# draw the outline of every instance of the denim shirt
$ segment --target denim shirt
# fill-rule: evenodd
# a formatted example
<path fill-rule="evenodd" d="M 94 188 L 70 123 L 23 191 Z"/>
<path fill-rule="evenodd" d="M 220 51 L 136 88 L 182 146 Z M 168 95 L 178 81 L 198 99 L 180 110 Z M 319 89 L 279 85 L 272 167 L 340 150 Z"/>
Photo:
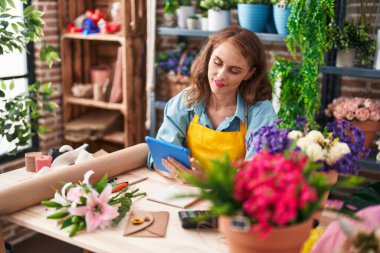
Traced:
<path fill-rule="evenodd" d="M 245 101 L 238 91 L 237 98 L 237 107 L 234 115 L 229 117 L 222 121 L 216 129 L 213 126 L 206 112 L 206 102 L 204 101 L 188 107 L 184 102 L 184 90 L 181 93 L 169 100 L 164 109 L 164 119 L 162 124 L 157 133 L 156 138 L 180 146 L 186 147 L 186 139 L 187 133 L 190 123 L 193 119 L 196 113 L 199 117 L 198 123 L 209 128 L 218 131 L 225 132 L 240 131 L 240 121 L 242 121 L 244 125 L 246 121 L 245 106 Z M 264 100 L 252 105 L 248 105 L 248 129 L 245 138 L 247 140 L 251 137 L 251 133 L 254 133 L 254 140 L 257 135 L 257 132 L 262 126 L 271 125 L 276 118 L 276 114 L 270 100 Z M 252 146 L 246 153 L 245 160 L 250 160 L 255 152 L 255 150 Z M 147 163 L 148 167 L 152 169 L 153 160 L 149 152 Z"/>

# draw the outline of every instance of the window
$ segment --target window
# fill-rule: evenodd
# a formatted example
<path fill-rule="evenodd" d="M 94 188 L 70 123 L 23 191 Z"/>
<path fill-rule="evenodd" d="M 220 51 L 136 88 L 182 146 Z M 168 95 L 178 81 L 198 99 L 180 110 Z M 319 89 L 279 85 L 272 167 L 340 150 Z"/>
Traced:
<path fill-rule="evenodd" d="M 33 49 L 33 45 L 31 42 L 28 46 L 29 53 L 26 53 L 25 50 L 21 53 L 17 51 L 11 53 L 0 55 L 0 80 L 2 80 L 7 84 L 13 81 L 15 85 L 15 89 L 11 92 L 7 92 L 6 96 L 13 96 L 27 91 L 28 85 L 35 82 L 34 68 Z M 9 148 L 10 144 L 6 139 L 6 137 L 0 136 L 0 163 L 16 159 L 23 156 L 27 152 L 37 149 L 37 139 L 35 136 L 28 145 L 20 149 L 16 155 L 8 155 Z M 22 15 L 24 7 L 20 1 L 15 1 L 16 7 L 17 15 Z M 0 106 L 4 106 L 1 103 Z"/>

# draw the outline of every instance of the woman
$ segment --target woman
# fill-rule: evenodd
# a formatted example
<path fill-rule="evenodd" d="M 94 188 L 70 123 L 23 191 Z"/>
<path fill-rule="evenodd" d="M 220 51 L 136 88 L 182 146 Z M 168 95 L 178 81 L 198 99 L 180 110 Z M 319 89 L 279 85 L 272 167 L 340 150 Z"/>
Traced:
<path fill-rule="evenodd" d="M 252 31 L 235 26 L 231 26 L 211 35 L 200 53 L 193 63 L 191 69 L 191 87 L 183 91 L 168 102 L 164 111 L 164 120 L 155 138 L 174 144 L 189 148 L 192 157 L 203 166 L 207 168 L 209 160 L 221 157 L 225 154 L 229 155 L 231 161 L 235 161 L 241 158 L 250 159 L 254 153 L 253 149 L 247 150 L 245 141 L 262 126 L 271 124 L 275 120 L 276 115 L 271 103 L 271 86 L 267 78 L 267 71 L 265 51 L 260 41 Z M 170 175 L 157 170 L 161 174 L 168 177 L 175 178 L 179 171 L 185 171 L 189 173 L 201 174 L 195 165 L 190 170 L 172 158 L 163 159 L 163 165 L 170 171 Z M 148 162 L 149 167 L 153 162 L 149 155 Z"/>

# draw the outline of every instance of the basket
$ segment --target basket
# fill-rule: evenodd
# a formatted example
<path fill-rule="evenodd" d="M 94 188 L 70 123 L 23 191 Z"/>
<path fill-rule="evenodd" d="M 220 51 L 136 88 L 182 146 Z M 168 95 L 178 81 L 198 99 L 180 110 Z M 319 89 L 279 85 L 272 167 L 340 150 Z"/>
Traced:
<path fill-rule="evenodd" d="M 157 98 L 161 99 L 169 99 L 175 96 L 190 85 L 190 78 L 189 76 L 185 76 L 181 74 L 182 67 L 189 52 L 189 49 L 186 48 L 183 52 L 180 58 L 178 66 L 179 66 L 177 73 L 177 74 L 174 75 L 169 73 L 163 73 L 159 74 L 157 78 L 159 82 L 160 85 L 156 88 L 156 92 Z"/>

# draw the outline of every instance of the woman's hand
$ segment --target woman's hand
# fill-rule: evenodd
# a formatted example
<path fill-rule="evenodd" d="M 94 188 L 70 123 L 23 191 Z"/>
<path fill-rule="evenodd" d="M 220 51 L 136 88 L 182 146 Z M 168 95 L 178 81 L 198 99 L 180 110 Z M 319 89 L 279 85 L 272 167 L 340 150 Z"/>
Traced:
<path fill-rule="evenodd" d="M 198 177 L 201 178 L 203 177 L 203 174 L 197 161 L 193 158 L 190 159 L 191 167 L 192 168 L 188 168 L 178 161 L 171 157 L 166 158 L 168 159 L 164 159 L 163 158 L 162 163 L 170 172 L 171 178 L 175 178 L 179 183 L 185 183 L 185 181 L 177 176 L 180 173 L 188 173 Z"/>

